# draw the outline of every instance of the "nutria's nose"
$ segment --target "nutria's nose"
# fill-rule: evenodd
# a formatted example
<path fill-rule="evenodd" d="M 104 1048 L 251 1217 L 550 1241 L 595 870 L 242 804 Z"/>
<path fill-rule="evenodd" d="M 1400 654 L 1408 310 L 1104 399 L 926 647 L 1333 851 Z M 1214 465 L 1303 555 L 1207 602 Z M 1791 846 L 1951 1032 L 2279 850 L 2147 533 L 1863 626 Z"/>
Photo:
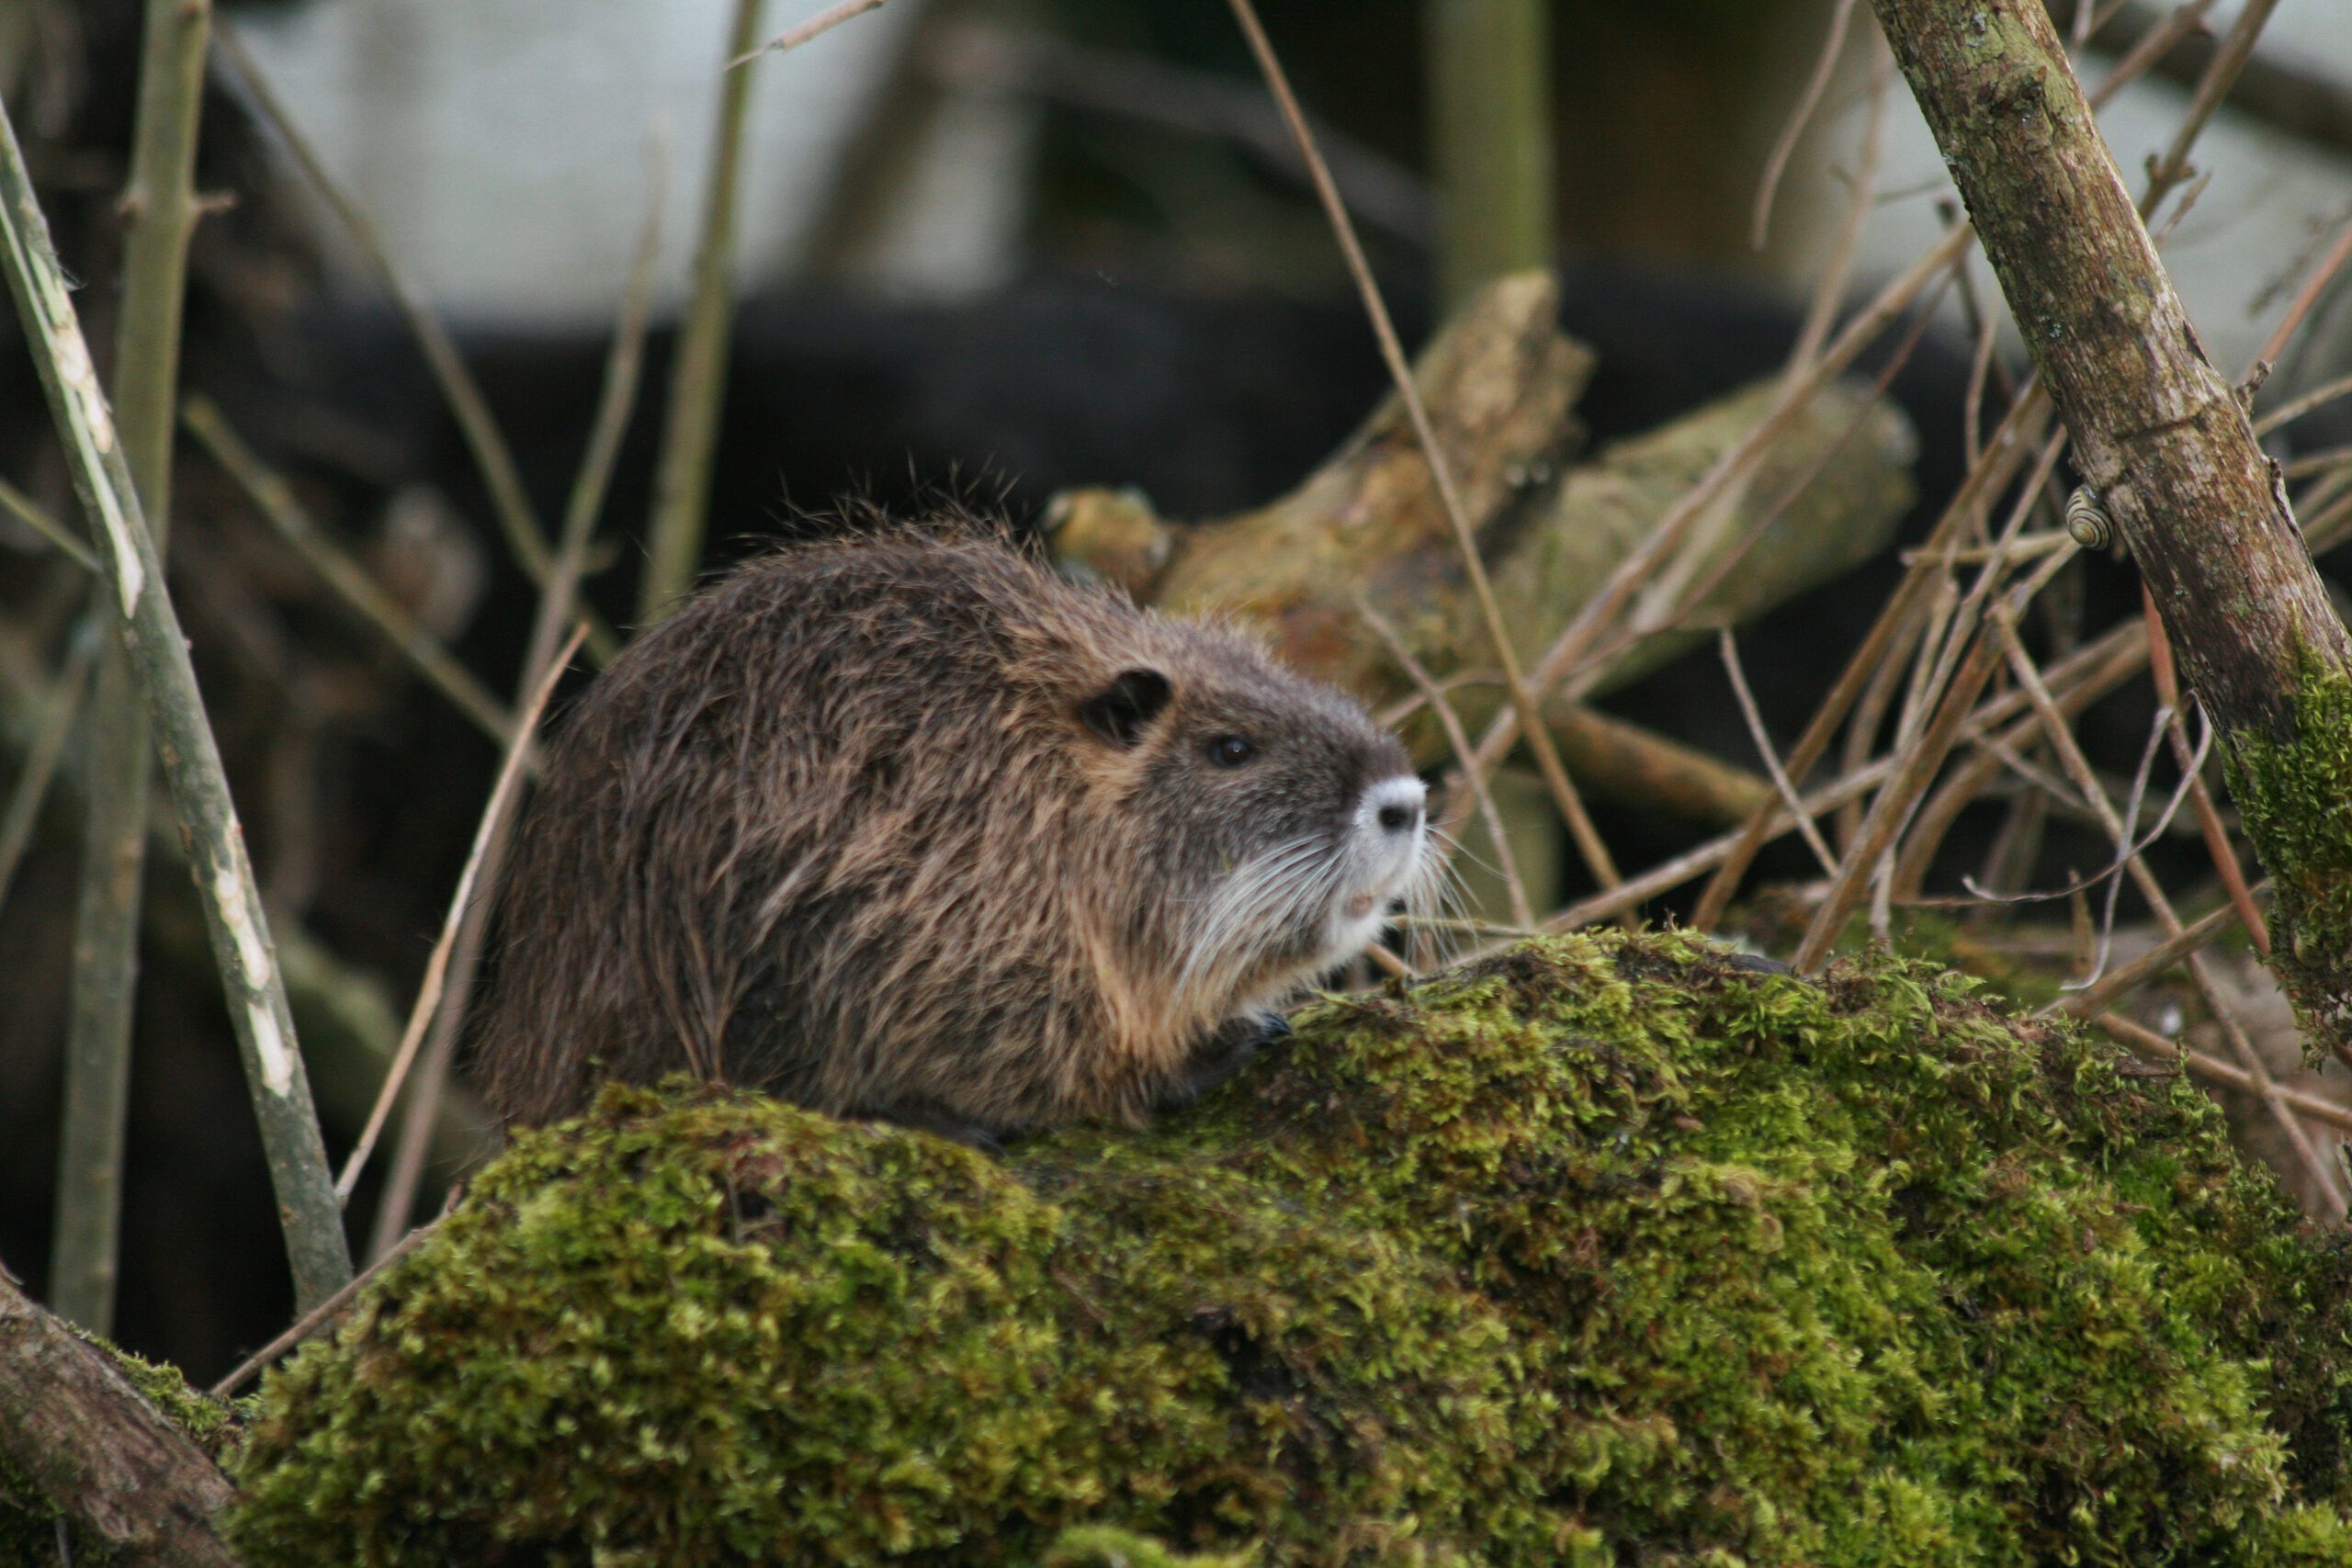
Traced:
<path fill-rule="evenodd" d="M 1407 775 L 1381 782 L 1367 792 L 1374 819 L 1381 829 L 1392 835 L 1415 831 L 1423 822 L 1427 790 L 1419 779 Z"/>

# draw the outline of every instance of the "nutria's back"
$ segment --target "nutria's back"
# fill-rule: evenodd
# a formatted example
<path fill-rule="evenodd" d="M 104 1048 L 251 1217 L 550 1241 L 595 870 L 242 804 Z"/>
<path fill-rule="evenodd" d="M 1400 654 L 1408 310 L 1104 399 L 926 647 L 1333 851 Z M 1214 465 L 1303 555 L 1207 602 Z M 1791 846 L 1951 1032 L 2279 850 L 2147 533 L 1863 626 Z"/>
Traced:
<path fill-rule="evenodd" d="M 475 1040 L 483 1089 L 508 1118 L 538 1122 L 579 1111 L 603 1078 L 646 1081 L 680 1069 L 760 1087 L 821 1110 L 1001 1133 L 1087 1114 L 1136 1119 L 1231 1056 L 1261 1010 L 1368 942 L 1424 868 L 1421 789 L 1402 750 L 1346 697 L 1282 669 L 1237 635 L 1136 611 L 1111 594 L 1067 584 L 995 539 L 900 535 L 797 546 L 735 570 L 627 649 L 560 727 L 500 895 L 498 957 Z"/>

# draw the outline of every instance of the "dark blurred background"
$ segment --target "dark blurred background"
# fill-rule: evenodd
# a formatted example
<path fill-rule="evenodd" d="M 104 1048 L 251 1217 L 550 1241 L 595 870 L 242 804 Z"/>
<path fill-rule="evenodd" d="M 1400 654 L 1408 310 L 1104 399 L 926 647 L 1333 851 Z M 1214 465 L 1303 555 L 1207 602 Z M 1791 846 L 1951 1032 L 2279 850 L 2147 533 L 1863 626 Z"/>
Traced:
<path fill-rule="evenodd" d="M 713 488 L 710 564 L 849 497 L 902 509 L 955 492 L 1030 519 L 1068 486 L 1136 486 L 1171 518 L 1212 518 L 1291 488 L 1359 423 L 1386 383 L 1363 316 L 1225 6 L 1204 0 L 895 0 L 792 54 L 763 62 L 752 107 L 731 366 Z M 655 191 L 662 197 L 656 325 L 589 595 L 616 625 L 631 617 L 673 320 L 687 277 L 727 9 L 722 0 L 277 0 L 221 12 L 475 367 L 543 518 L 560 516 L 586 437 L 633 245 Z M 1548 10 L 1552 220 L 1566 328 L 1600 355 L 1579 413 L 1598 443 L 1644 430 L 1774 368 L 1786 354 L 1843 208 L 1871 44 L 1858 28 L 1792 160 L 1766 243 L 1750 243 L 1758 180 L 1824 39 L 1823 0 L 1589 0 Z M 352 621 L 214 464 L 180 443 L 171 578 L 279 934 L 309 978 L 300 1018 L 333 1156 L 348 1148 L 429 951 L 497 761 L 492 743 Z M 183 387 L 211 396 L 311 512 L 494 691 L 512 694 L 534 597 L 503 550 L 479 473 L 403 320 L 239 92 L 214 73 L 198 183 L 221 199 L 195 241 Z M 137 1018 L 118 1338 L 208 1380 L 285 1325 L 291 1303 L 258 1145 L 186 875 L 160 854 L 151 868 Z M 1428 26 L 1449 0 L 1265 1 L 1265 24 L 1315 117 L 1408 344 L 1436 320 L 1442 205 L 1429 171 Z M 28 149 L 101 363 L 119 299 L 122 190 L 135 101 L 141 6 L 132 0 L 17 0 L 0 14 L 0 90 Z M 2342 223 L 2352 168 L 2344 120 L 2228 110 L 2203 149 L 2215 193 L 2181 225 L 2170 252 L 2219 364 L 2241 363 L 2275 321 L 2314 237 Z M 0 1257 L 38 1295 L 45 1284 L 79 835 L 72 745 L 0 911 Z M 86 582 L 30 532 L 0 516 L 0 784 L 19 777 L 85 601 Z M 1742 634 L 1767 721 L 1785 742 L 1868 623 L 1891 577 L 1882 561 Z M 1935 231 L 1948 187 L 1898 85 L 1859 286 L 1905 266 Z M 1932 324 L 1894 385 L 1922 434 L 1917 533 L 1957 479 L 1969 337 L 1958 315 Z M 1610 700 L 1645 723 L 1749 767 L 1754 753 L 1712 653 L 1679 662 Z M 0 324 L 0 474 L 55 514 L 74 510 L 14 320 Z M 2274 51 L 2343 96 L 2352 47 L 2312 5 L 2283 6 Z M 2127 166 L 2169 135 L 2188 61 L 2120 102 L 2107 128 Z M 1645 865 L 1704 831 L 1601 802 L 1601 827 L 1623 863 Z M 2128 773 L 2148 716 L 2144 692 L 2093 714 L 2102 761 Z M 2347 333 L 2331 307 L 2281 376 L 2309 386 L 2342 369 Z M 2094 562 L 2075 597 L 2094 630 L 2135 604 L 2129 578 Z M 455 1175 L 482 1129 L 461 1090 L 447 1112 L 432 1179 Z M 2061 827 L 2046 853 L 2054 878 L 2101 852 Z M 2347 438 L 2317 421 L 2294 434 L 2308 450 Z M 770 32 L 819 7 L 771 0 Z M 1764 874 L 1804 875 L 1809 862 L 1786 852 Z M 353 1200 L 362 1239 L 376 1177 Z"/>

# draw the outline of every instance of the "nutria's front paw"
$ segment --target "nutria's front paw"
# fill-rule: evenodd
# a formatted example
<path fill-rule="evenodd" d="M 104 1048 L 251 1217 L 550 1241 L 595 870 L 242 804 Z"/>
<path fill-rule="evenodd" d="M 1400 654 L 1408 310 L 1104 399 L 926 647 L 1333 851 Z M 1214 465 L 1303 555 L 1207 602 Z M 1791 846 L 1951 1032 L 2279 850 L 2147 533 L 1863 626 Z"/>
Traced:
<path fill-rule="evenodd" d="M 1230 1021 L 1195 1050 L 1183 1067 L 1181 1077 L 1161 1096 L 1155 1108 L 1162 1112 L 1183 1109 L 1231 1078 L 1265 1050 L 1287 1040 L 1293 1032 L 1286 1018 L 1267 1011 Z"/>
<path fill-rule="evenodd" d="M 857 1113 L 864 1118 L 925 1132 L 959 1143 L 999 1160 L 1005 1156 L 1004 1141 L 1017 1135 L 1014 1128 L 989 1128 L 931 1100 L 909 1100 L 880 1107 L 865 1108 Z"/>

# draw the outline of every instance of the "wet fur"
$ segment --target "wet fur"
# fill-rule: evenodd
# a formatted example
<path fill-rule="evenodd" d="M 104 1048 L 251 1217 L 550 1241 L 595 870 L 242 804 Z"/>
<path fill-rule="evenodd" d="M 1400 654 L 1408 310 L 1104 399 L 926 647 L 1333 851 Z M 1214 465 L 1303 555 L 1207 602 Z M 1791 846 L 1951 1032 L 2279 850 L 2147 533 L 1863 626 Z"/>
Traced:
<path fill-rule="evenodd" d="M 1011 1134 L 1083 1115 L 1135 1122 L 1238 1067 L 1259 1040 L 1264 1013 L 1327 964 L 1329 907 L 1348 872 L 1337 850 L 1366 784 L 1408 771 L 1406 754 L 1346 697 L 1280 668 L 1246 639 L 1064 583 L 998 540 L 901 535 L 799 545 L 737 569 L 618 657 L 560 728 L 503 887 L 496 971 L 476 1033 L 477 1074 L 495 1108 L 530 1123 L 575 1113 L 607 1077 L 644 1082 L 680 1069 L 772 1091 L 833 1114 L 884 1116 L 963 1134 Z M 1244 734 L 1261 749 L 1249 767 L 1216 767 L 1210 739 Z"/>

